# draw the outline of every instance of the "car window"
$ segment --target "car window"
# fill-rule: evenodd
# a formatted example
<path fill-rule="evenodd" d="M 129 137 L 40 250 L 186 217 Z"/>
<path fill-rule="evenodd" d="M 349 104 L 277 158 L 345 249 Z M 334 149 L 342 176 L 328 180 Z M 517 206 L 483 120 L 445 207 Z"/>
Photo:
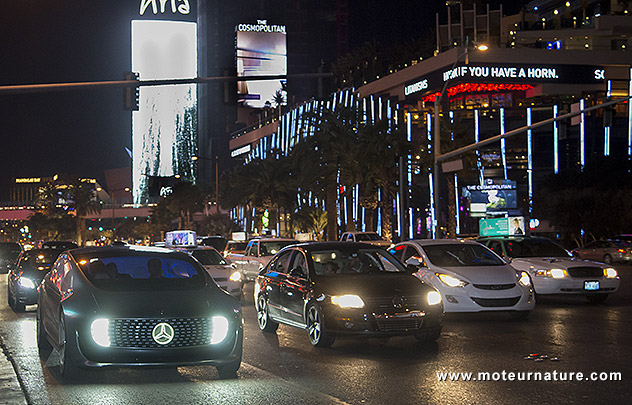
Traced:
<path fill-rule="evenodd" d="M 513 258 L 528 257 L 570 257 L 572 255 L 562 247 L 547 239 L 539 239 L 525 239 L 507 240 L 505 243 L 506 250 L 508 255 Z"/>
<path fill-rule="evenodd" d="M 403 262 L 403 254 L 405 250 L 406 246 L 407 245 L 400 245 L 392 247 L 388 250 L 394 257 Z"/>
<path fill-rule="evenodd" d="M 224 265 L 227 263 L 224 259 L 217 251 L 209 249 L 203 250 L 194 250 L 191 255 L 196 258 L 203 265 Z"/>
<path fill-rule="evenodd" d="M 280 251 L 284 247 L 297 243 L 296 241 L 260 241 L 260 256 L 266 256 L 273 255 Z"/>
<path fill-rule="evenodd" d="M 492 241 L 486 246 L 489 248 L 501 257 L 504 256 L 504 252 L 503 251 L 501 242 L 496 241 Z"/>
<path fill-rule="evenodd" d="M 484 246 L 480 245 L 457 243 L 450 244 L 432 245 L 422 246 L 430 262 L 436 266 L 445 267 L 458 267 L 481 266 L 494 266 L 505 265 L 504 261 Z"/>
<path fill-rule="evenodd" d="M 307 277 L 308 273 L 308 269 L 307 262 L 305 256 L 302 252 L 298 251 L 297 251 L 293 258 L 291 267 L 291 271 L 299 271 L 302 275 L 303 277 Z"/>
<path fill-rule="evenodd" d="M 289 268 L 291 256 L 293 252 L 291 249 L 279 255 L 271 266 L 270 271 L 280 274 L 287 274 L 291 268 Z"/>
<path fill-rule="evenodd" d="M 166 256 L 141 255 L 97 257 L 89 257 L 89 252 L 77 258 L 82 271 L 91 283 L 100 288 L 118 290 L 138 290 L 190 288 L 192 286 L 200 286 L 206 283 L 205 273 L 197 263 L 176 257 Z"/>
<path fill-rule="evenodd" d="M 338 249 L 313 251 L 309 253 L 314 264 L 314 271 L 316 275 L 327 276 L 346 274 L 371 274 L 383 272 L 405 272 L 406 270 L 402 264 L 386 251 L 381 249 L 354 249 L 344 250 Z"/>

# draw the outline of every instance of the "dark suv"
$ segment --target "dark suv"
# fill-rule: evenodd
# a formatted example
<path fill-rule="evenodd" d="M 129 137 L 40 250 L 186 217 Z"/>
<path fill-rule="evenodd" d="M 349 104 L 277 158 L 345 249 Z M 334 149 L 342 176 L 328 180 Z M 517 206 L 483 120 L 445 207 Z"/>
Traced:
<path fill-rule="evenodd" d="M 7 273 L 9 269 L 9 266 L 15 264 L 18 257 L 23 250 L 20 244 L 15 242 L 0 242 L 0 273 Z"/>

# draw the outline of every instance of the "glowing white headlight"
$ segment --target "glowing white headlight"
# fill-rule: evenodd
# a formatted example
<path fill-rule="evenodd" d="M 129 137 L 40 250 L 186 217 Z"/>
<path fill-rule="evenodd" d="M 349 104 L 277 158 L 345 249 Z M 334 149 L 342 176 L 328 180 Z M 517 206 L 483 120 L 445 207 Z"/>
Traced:
<path fill-rule="evenodd" d="M 519 273 L 519 284 L 520 284 L 526 287 L 531 285 L 531 281 L 528 273 L 524 271 L 523 271 Z"/>
<path fill-rule="evenodd" d="M 332 296 L 331 299 L 332 304 L 336 305 L 342 308 L 360 308 L 364 307 L 364 302 L 359 296 L 351 294 L 345 294 L 347 295 L 336 296 Z"/>
<path fill-rule="evenodd" d="M 94 342 L 103 347 L 110 347 L 109 326 L 109 319 L 101 318 L 93 321 L 91 325 L 91 334 Z"/>
<path fill-rule="evenodd" d="M 228 334 L 229 328 L 229 323 L 226 317 L 220 316 L 215 316 L 211 318 L 212 320 L 212 328 L 211 339 L 210 344 L 217 344 L 221 342 L 225 339 Z"/>
<path fill-rule="evenodd" d="M 468 283 L 452 276 L 446 274 L 438 273 L 437 272 L 437 277 L 445 284 L 448 286 L 453 287 L 463 287 L 467 285 Z"/>
<path fill-rule="evenodd" d="M 615 278 L 618 276 L 618 272 L 613 268 L 607 268 L 602 272 L 604 272 L 604 276 L 607 278 Z"/>
<path fill-rule="evenodd" d="M 230 281 L 237 282 L 241 281 L 241 273 L 238 271 L 236 271 L 232 273 L 229 278 Z"/>
<path fill-rule="evenodd" d="M 441 295 L 436 291 L 430 291 L 427 296 L 427 300 L 429 305 L 436 305 L 440 303 L 442 299 L 441 300 Z"/>
<path fill-rule="evenodd" d="M 34 289 L 35 287 L 35 286 L 34 282 L 30 279 L 22 277 L 20 277 L 19 280 L 19 285 L 24 288 L 30 289 Z"/>

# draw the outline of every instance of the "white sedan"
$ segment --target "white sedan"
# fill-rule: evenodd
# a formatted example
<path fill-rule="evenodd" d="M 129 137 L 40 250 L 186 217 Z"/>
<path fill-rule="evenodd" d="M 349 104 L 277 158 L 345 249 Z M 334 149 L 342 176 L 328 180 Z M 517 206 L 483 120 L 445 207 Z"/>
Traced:
<path fill-rule="evenodd" d="M 419 269 L 415 274 L 418 278 L 436 288 L 442 294 L 445 312 L 462 312 L 507 311 L 515 318 L 526 318 L 535 305 L 535 296 L 528 273 L 516 270 L 488 248 L 474 241 L 449 239 L 441 240 L 413 240 L 400 243 L 388 250 L 398 259 L 408 265 L 414 265 Z"/>

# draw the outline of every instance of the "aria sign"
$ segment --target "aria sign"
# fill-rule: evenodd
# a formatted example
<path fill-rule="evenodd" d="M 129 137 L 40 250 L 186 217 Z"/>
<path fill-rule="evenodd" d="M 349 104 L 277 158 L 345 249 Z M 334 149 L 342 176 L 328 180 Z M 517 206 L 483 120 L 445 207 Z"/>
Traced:
<path fill-rule="evenodd" d="M 151 10 L 154 15 L 160 14 L 164 14 L 166 12 L 168 3 L 170 5 L 171 11 L 174 14 L 179 13 L 187 16 L 190 12 L 191 7 L 190 6 L 189 0 L 140 0 L 140 15 L 144 15 L 147 10 L 151 5 Z"/>

